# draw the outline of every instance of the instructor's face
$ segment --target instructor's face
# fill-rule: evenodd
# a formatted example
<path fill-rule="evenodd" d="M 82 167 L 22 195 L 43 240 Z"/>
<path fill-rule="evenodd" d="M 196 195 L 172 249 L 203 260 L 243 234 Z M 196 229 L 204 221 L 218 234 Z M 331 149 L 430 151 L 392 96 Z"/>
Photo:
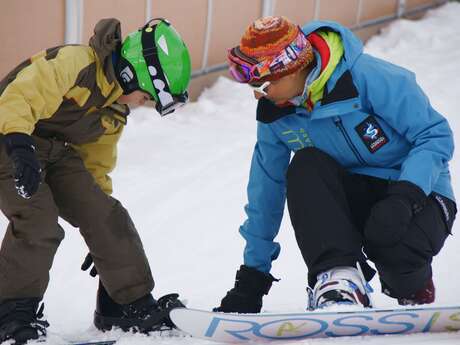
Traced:
<path fill-rule="evenodd" d="M 296 96 L 293 89 L 290 76 L 289 75 L 275 81 L 271 81 L 269 86 L 264 90 L 268 95 L 264 95 L 254 90 L 254 96 L 257 100 L 264 97 L 276 104 L 281 104 L 286 102 L 290 99 Z"/>
<path fill-rule="evenodd" d="M 302 94 L 304 89 L 306 76 L 310 69 L 306 68 L 291 74 L 285 76 L 275 81 L 271 81 L 269 86 L 264 90 L 268 95 L 264 95 L 254 90 L 254 97 L 257 99 L 264 97 L 276 104 L 282 104 L 297 96 Z"/>
<path fill-rule="evenodd" d="M 150 96 L 145 92 L 139 90 L 135 90 L 137 91 L 134 91 L 129 94 L 120 96 L 117 101 L 120 104 L 125 104 L 135 106 L 140 106 L 144 105 L 146 101 L 150 100 Z"/>

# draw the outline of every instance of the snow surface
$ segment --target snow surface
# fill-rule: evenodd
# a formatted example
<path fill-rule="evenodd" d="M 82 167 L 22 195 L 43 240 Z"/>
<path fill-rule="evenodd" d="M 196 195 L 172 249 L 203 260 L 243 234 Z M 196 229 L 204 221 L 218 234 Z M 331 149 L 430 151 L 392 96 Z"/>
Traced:
<path fill-rule="evenodd" d="M 119 148 L 118 166 L 113 175 L 115 195 L 129 211 L 143 240 L 156 282 L 155 297 L 175 291 L 189 301 L 189 307 L 209 309 L 217 305 L 228 289 L 233 286 L 235 272 L 241 263 L 244 243 L 238 233 L 238 228 L 245 218 L 243 207 L 246 202 L 246 189 L 250 160 L 255 139 L 255 113 L 256 103 L 249 88 L 221 77 L 212 88 L 205 90 L 197 102 L 189 104 L 172 115 L 161 118 L 148 108 L 137 108 L 131 115 Z M 450 3 L 432 11 L 421 21 L 398 20 L 368 42 L 365 49 L 369 53 L 413 70 L 435 108 L 448 118 L 455 133 L 460 133 L 460 120 L 457 113 L 460 108 L 460 3 Z M 138 335 L 123 335 L 119 332 L 100 333 L 92 326 L 97 280 L 80 271 L 80 265 L 87 251 L 86 246 L 77 229 L 61 221 L 67 235 L 59 249 L 51 273 L 51 280 L 45 298 L 45 313 L 51 325 L 47 344 L 63 344 L 62 338 L 73 340 L 98 340 L 122 337 L 119 344 L 139 345 L 144 344 L 204 345 L 210 342 L 187 337 L 155 338 Z M 307 271 L 296 244 L 287 213 L 277 239 L 282 245 L 281 257 L 274 263 L 272 273 L 282 279 L 264 300 L 264 311 L 303 311 L 306 301 Z M 443 251 L 434 260 L 434 279 L 437 286 L 437 305 L 460 304 L 459 236 L 449 237 Z M 409 344 L 460 344 L 460 333 L 347 338 L 298 341 L 301 344 Z M 460 196 L 460 162 L 456 156 L 451 164 L 455 190 Z M 373 296 L 379 308 L 396 306 L 395 301 L 378 292 Z M 0 228 L 6 228 L 8 222 L 2 216 Z M 379 291 L 378 279 L 374 279 L 371 284 Z M 460 229 L 458 222 L 454 227 L 454 234 Z"/>

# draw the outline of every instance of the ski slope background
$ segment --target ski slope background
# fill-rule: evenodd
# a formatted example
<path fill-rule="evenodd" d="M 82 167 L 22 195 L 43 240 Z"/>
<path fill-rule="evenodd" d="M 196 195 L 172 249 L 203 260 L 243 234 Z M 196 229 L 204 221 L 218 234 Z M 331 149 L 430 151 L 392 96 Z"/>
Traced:
<path fill-rule="evenodd" d="M 155 298 L 170 292 L 177 292 L 188 301 L 188 307 L 209 309 L 219 304 L 220 300 L 233 285 L 235 273 L 241 263 L 244 244 L 237 230 L 245 218 L 243 207 L 246 202 L 246 187 L 252 150 L 255 142 L 255 116 L 256 102 L 249 88 L 221 77 L 213 87 L 203 92 L 199 100 L 164 118 L 160 118 L 152 108 L 138 108 L 131 113 L 119 147 L 118 167 L 113 174 L 114 194 L 129 211 L 140 234 L 156 281 Z M 450 3 L 438 9 L 431 11 L 420 21 L 398 20 L 366 44 L 365 52 L 401 65 L 412 70 L 436 109 L 449 119 L 458 147 L 460 135 L 460 3 Z M 138 335 L 123 335 L 119 332 L 100 333 L 91 325 L 98 280 L 80 271 L 80 265 L 87 252 L 86 246 L 77 229 L 61 221 L 67 235 L 59 248 L 51 273 L 51 280 L 45 298 L 45 313 L 51 325 L 48 344 L 61 344 L 62 340 L 57 335 L 70 340 L 97 340 L 122 337 L 119 344 L 142 344 L 203 345 L 209 342 L 185 337 L 155 338 Z M 264 311 L 278 312 L 303 311 L 306 304 L 307 271 L 296 244 L 287 211 L 277 238 L 282 247 L 279 259 L 274 262 L 272 274 L 281 279 L 264 299 Z M 460 304 L 460 238 L 458 234 L 460 227 L 457 223 L 443 250 L 433 262 L 438 305 Z M 460 344 L 460 334 L 446 334 L 348 338 L 298 341 L 301 344 L 385 344 Z M 379 308 L 395 306 L 395 301 L 380 294 L 379 280 L 375 278 L 371 283 L 377 292 L 374 297 Z M 460 195 L 460 161 L 456 155 L 451 165 L 456 195 Z M 2 237 L 7 224 L 6 219 L 2 216 L 0 223 Z"/>

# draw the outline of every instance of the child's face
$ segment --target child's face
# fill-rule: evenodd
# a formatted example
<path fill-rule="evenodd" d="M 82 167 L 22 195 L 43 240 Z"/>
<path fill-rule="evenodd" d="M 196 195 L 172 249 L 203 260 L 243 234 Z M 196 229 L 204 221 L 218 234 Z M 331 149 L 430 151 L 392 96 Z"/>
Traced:
<path fill-rule="evenodd" d="M 150 96 L 145 92 L 143 91 L 137 90 L 135 91 L 134 91 L 129 94 L 120 96 L 117 101 L 120 104 L 125 104 L 133 106 L 139 106 L 143 105 L 146 101 L 150 100 Z"/>

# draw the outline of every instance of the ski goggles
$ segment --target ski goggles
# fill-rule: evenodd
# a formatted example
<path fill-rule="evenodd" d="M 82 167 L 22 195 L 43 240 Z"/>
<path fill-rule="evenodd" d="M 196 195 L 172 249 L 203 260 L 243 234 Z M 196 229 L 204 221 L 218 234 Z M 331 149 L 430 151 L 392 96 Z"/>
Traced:
<path fill-rule="evenodd" d="M 168 115 L 169 114 L 173 112 L 177 109 L 185 105 L 188 101 L 188 92 L 186 91 L 181 94 L 177 95 L 171 94 L 168 96 L 168 100 L 163 100 L 163 102 L 161 96 L 160 98 L 160 102 L 156 102 L 151 96 L 151 100 L 155 102 L 155 108 L 158 113 L 162 116 Z"/>
<path fill-rule="evenodd" d="M 157 103 L 156 105 L 156 109 L 161 116 L 164 116 L 169 114 L 173 112 L 177 109 L 183 106 L 187 103 L 189 98 L 188 96 L 188 92 L 186 91 L 181 94 L 177 95 L 172 95 L 173 100 L 170 102 L 165 104 L 161 103 Z"/>
<path fill-rule="evenodd" d="M 290 63 L 298 59 L 300 55 L 309 44 L 309 43 L 305 35 L 299 27 L 299 32 L 294 40 L 278 54 L 271 58 L 259 61 L 246 55 L 240 50 L 238 46 L 233 48 L 228 49 L 227 57 L 229 65 L 229 71 L 231 75 L 237 82 L 244 83 L 259 80 L 282 69 Z"/>

